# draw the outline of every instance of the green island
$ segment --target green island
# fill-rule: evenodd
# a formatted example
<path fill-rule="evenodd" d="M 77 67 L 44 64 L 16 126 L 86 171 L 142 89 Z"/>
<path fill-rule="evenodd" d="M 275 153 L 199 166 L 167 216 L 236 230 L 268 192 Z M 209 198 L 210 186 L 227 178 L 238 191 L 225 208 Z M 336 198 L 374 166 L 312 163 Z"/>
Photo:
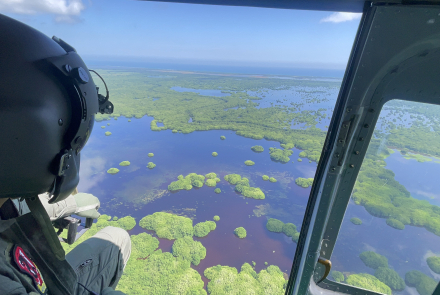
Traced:
<path fill-rule="evenodd" d="M 255 162 L 254 162 L 250 160 L 246 160 L 244 163 L 246 164 L 244 165 L 251 166 L 255 165 Z"/>
<path fill-rule="evenodd" d="M 366 252 L 362 252 L 359 256 L 366 266 L 371 268 L 376 269 L 380 267 L 388 267 L 388 260 L 386 257 L 372 251 L 364 251 Z"/>
<path fill-rule="evenodd" d="M 190 190 L 194 187 L 198 187 L 199 188 L 203 186 L 205 178 L 205 176 L 196 174 L 197 173 L 191 173 L 184 177 L 181 175 L 178 176 L 178 180 L 173 182 L 169 185 L 168 186 L 168 190 L 171 191 L 175 191 L 184 189 L 186 190 Z"/>
<path fill-rule="evenodd" d="M 437 285 L 437 282 L 432 278 L 421 272 L 417 270 L 412 270 L 414 271 L 407 272 L 405 275 L 405 282 L 408 286 L 413 287 L 415 287 L 417 291 L 420 295 L 431 295 L 434 291 Z"/>
<path fill-rule="evenodd" d="M 212 172 L 211 172 L 205 175 L 206 180 L 207 179 L 216 179 L 218 178 L 216 173 Z"/>
<path fill-rule="evenodd" d="M 269 218 L 266 224 L 266 227 L 269 231 L 279 233 L 283 233 L 287 236 L 292 238 L 292 240 L 296 243 L 298 242 L 299 234 L 300 234 L 297 230 L 297 226 L 292 223 L 285 223 L 277 219 L 271 218 Z"/>
<path fill-rule="evenodd" d="M 224 136 L 220 136 L 220 138 L 221 140 L 225 140 L 227 138 Z"/>
<path fill-rule="evenodd" d="M 147 168 L 152 169 L 156 167 L 156 166 L 157 165 L 152 162 L 148 162 L 147 167 Z"/>
<path fill-rule="evenodd" d="M 293 151 L 288 149 L 284 149 L 284 150 L 270 147 L 269 150 L 270 158 L 274 161 L 283 163 L 287 163 L 291 160 L 290 159 L 289 157 L 293 154 Z"/>
<path fill-rule="evenodd" d="M 111 168 L 107 170 L 107 173 L 112 174 L 112 175 L 117 174 L 120 170 L 116 168 Z"/>
<path fill-rule="evenodd" d="M 119 163 L 119 166 L 129 166 L 131 163 L 128 161 L 121 161 L 123 162 Z"/>
<path fill-rule="evenodd" d="M 344 282 L 345 278 L 345 277 L 342 272 L 336 271 L 331 271 L 331 273 L 330 273 L 334 280 L 334 281 L 339 282 Z"/>
<path fill-rule="evenodd" d="M 204 284 L 199 273 L 195 270 L 191 268 L 191 261 L 189 260 L 193 255 L 179 258 L 175 257 L 169 252 L 164 253 L 160 250 L 156 250 L 159 245 L 158 239 L 145 232 L 139 234 L 130 236 L 131 242 L 131 254 L 122 276 L 117 286 L 117 290 L 121 291 L 128 294 L 176 294 L 180 292 L 191 294 L 196 294 L 205 295 Z M 130 231 L 136 224 L 135 219 L 129 216 L 120 218 L 116 221 L 112 221 L 111 217 L 107 215 L 101 215 L 98 219 L 96 223 L 73 244 L 61 243 L 66 253 L 68 253 L 80 243 L 89 238 L 90 238 L 100 230 L 108 226 L 120 227 Z M 68 231 L 64 231 L 61 236 L 66 237 Z"/>
<path fill-rule="evenodd" d="M 266 181 L 270 179 L 270 177 L 266 175 L 263 175 L 262 178 L 265 182 Z"/>
<path fill-rule="evenodd" d="M 131 235 L 130 237 L 132 244 L 131 253 L 129 261 L 127 265 L 127 267 L 128 267 L 131 261 L 136 260 L 140 258 L 145 258 L 152 254 L 158 247 L 159 245 L 159 240 L 151 235 L 147 233 L 144 232 L 137 235 Z"/>
<path fill-rule="evenodd" d="M 135 259 L 131 257 L 117 286 L 117 290 L 121 291 L 127 294 L 134 294 L 138 295 L 147 294 L 187 294 L 206 295 L 206 291 L 203 289 L 204 284 L 199 273 L 191 267 L 191 261 L 173 256 L 173 254 L 168 252 L 163 252 L 159 249 L 150 254 L 147 259 Z"/>
<path fill-rule="evenodd" d="M 192 237 L 188 236 L 184 236 L 186 237 L 179 238 L 173 243 L 172 250 L 172 254 L 176 257 L 191 261 L 192 264 L 196 266 L 199 265 L 200 261 L 206 257 L 206 248 L 202 244 L 202 243 L 198 241 L 194 241 Z"/>
<path fill-rule="evenodd" d="M 105 131 L 105 136 L 110 136 L 112 133 L 108 131 L 106 133 Z"/>
<path fill-rule="evenodd" d="M 273 183 L 277 182 L 277 181 L 274 177 L 270 177 L 269 180 L 269 181 Z"/>
<path fill-rule="evenodd" d="M 194 241 L 191 235 L 185 235 L 176 239 L 173 244 L 171 253 L 158 250 L 159 240 L 146 232 L 130 236 L 132 246 L 130 258 L 125 268 L 116 290 L 129 294 L 187 294 L 206 295 L 203 282 L 199 273 L 191 267 L 191 263 L 197 266 L 206 256 L 206 248 L 198 241 Z M 209 280 L 207 289 L 209 294 L 230 294 L 231 285 L 237 291 L 253 290 L 259 294 L 284 294 L 286 282 L 284 275 L 277 266 L 272 265 L 256 273 L 250 264 L 244 263 L 239 274 L 235 268 L 219 265 L 205 269 L 204 274 Z M 130 231 L 135 225 L 135 220 L 129 216 L 113 221 L 109 215 L 101 215 L 96 223 L 72 245 L 61 243 L 67 254 L 80 243 L 89 238 L 105 227 L 110 226 L 120 227 Z M 177 225 L 173 222 L 166 223 L 167 227 Z M 155 212 L 162 216 L 171 213 Z M 145 218 L 139 223 L 150 223 Z M 163 218 L 156 217 L 156 222 Z M 182 217 L 191 222 L 189 218 Z M 66 236 L 66 231 L 61 235 Z M 169 228 L 170 233 L 174 230 Z"/>
<path fill-rule="evenodd" d="M 259 145 L 254 145 L 256 146 L 252 146 L 251 149 L 252 151 L 257 152 L 263 152 L 264 150 L 264 148 L 263 147 Z"/>
<path fill-rule="evenodd" d="M 232 76 L 211 76 L 195 73 L 191 75 L 179 73 L 173 73 L 173 79 L 161 78 L 148 78 L 149 73 L 153 72 L 146 70 L 128 71 L 127 70 L 102 70 L 103 77 L 113 85 L 115 112 L 110 115 L 97 114 L 96 121 L 106 120 L 120 116 L 141 118 L 146 115 L 154 117 L 150 127 L 153 131 L 174 130 L 185 134 L 196 131 L 217 130 L 232 130 L 238 135 L 250 138 L 276 141 L 282 144 L 292 145 L 307 152 L 310 160 L 314 161 L 318 160 L 325 138 L 326 132 L 316 127 L 317 122 L 328 115 L 320 109 L 316 111 L 301 110 L 302 103 L 282 106 L 274 105 L 268 108 L 258 108 L 260 97 L 248 95 L 247 91 L 258 91 L 262 89 L 288 89 L 292 87 L 313 87 L 336 88 L 340 86 L 340 81 L 309 81 L 274 79 L 257 79 L 250 77 L 244 77 L 239 80 Z M 179 92 L 172 89 L 176 85 L 187 88 L 196 89 L 211 89 L 227 91 L 228 96 L 218 97 L 202 95 L 192 92 Z M 297 124 L 306 123 L 306 129 L 292 129 L 291 124 Z M 164 126 L 157 126 L 157 122 L 162 122 Z M 226 90 L 223 85 L 228 85 Z M 191 117 L 192 122 L 188 122 Z"/>
<path fill-rule="evenodd" d="M 362 220 L 358 218 L 354 218 L 356 217 L 350 219 L 350 220 L 353 224 L 357 225 L 361 225 L 362 224 Z"/>
<path fill-rule="evenodd" d="M 249 263 L 244 263 L 239 273 L 236 268 L 232 267 L 219 265 L 207 268 L 204 272 L 204 276 L 210 280 L 207 286 L 208 293 L 211 294 L 221 295 L 234 294 L 255 294 L 280 295 L 284 294 L 287 281 L 284 279 L 284 275 L 278 267 L 274 265 L 271 265 L 257 273 Z"/>
<path fill-rule="evenodd" d="M 215 157 L 219 156 L 218 155 L 218 153 L 216 152 L 212 152 L 212 156 Z"/>
<path fill-rule="evenodd" d="M 399 230 L 403 230 L 405 228 L 405 224 L 404 224 L 400 221 L 396 219 L 392 218 L 388 218 L 386 221 L 386 224 L 389 225 L 389 226 Z"/>
<path fill-rule="evenodd" d="M 217 183 L 215 179 L 207 179 L 205 183 L 207 186 L 211 187 L 215 187 Z"/>
<path fill-rule="evenodd" d="M 216 223 L 213 221 L 207 221 L 198 223 L 194 226 L 194 235 L 197 237 L 204 237 L 208 235 L 211 231 L 216 229 Z"/>
<path fill-rule="evenodd" d="M 239 227 L 234 230 L 234 234 L 239 238 L 241 239 L 246 238 L 247 234 L 246 230 L 242 227 Z"/>
<path fill-rule="evenodd" d="M 392 295 L 392 292 L 390 288 L 374 276 L 364 273 L 360 273 L 362 274 L 353 274 L 348 276 L 345 282 L 350 285 L 381 293 L 389 295 Z"/>
<path fill-rule="evenodd" d="M 432 159 L 423 155 L 419 154 L 405 153 L 404 156 L 404 158 L 409 160 L 410 159 L 414 159 L 421 163 L 425 162 L 429 162 L 433 160 Z"/>
<path fill-rule="evenodd" d="M 376 217 L 391 219 L 387 221 L 388 225 L 398 229 L 403 229 L 402 224 L 423 227 L 440 237 L 440 207 L 435 205 L 431 205 L 427 200 L 419 200 L 412 197 L 407 189 L 395 179 L 395 174 L 390 170 L 385 168 L 386 163 L 383 159 L 390 155 L 389 150 L 385 150 L 379 155 L 373 151 L 377 150 L 380 144 L 380 140 L 372 140 L 363 163 L 353 190 L 352 198 L 356 204 L 364 206 L 367 212 Z"/>
<path fill-rule="evenodd" d="M 256 199 L 265 199 L 265 195 L 263 191 L 259 188 L 250 187 L 248 178 L 242 178 L 240 175 L 236 174 L 228 174 L 230 175 L 225 175 L 224 179 L 230 183 L 231 184 L 236 185 L 234 190 L 242 194 L 243 196 Z"/>
<path fill-rule="evenodd" d="M 153 157 L 155 155 L 152 153 L 148 153 L 148 157 Z"/>
<path fill-rule="evenodd" d="M 107 126 L 110 126 L 110 123 L 107 123 Z"/>
<path fill-rule="evenodd" d="M 404 290 L 405 286 L 405 282 L 404 281 L 395 270 L 391 269 L 387 267 L 378 267 L 375 272 L 374 275 L 375 277 L 395 291 L 400 291 Z"/>
<path fill-rule="evenodd" d="M 217 188 L 213 191 L 218 194 L 221 193 L 221 189 L 219 188 Z"/>
<path fill-rule="evenodd" d="M 217 215 L 216 214 L 213 218 L 214 221 L 219 221 L 220 219 L 221 218 Z"/>
<path fill-rule="evenodd" d="M 429 267 L 434 273 L 440 274 L 440 257 L 436 256 L 430 256 L 432 257 L 428 257 L 427 260 L 426 260 Z"/>
<path fill-rule="evenodd" d="M 302 162 L 303 160 L 300 158 L 297 159 L 298 162 Z"/>
<path fill-rule="evenodd" d="M 270 231 L 279 233 L 283 231 L 283 229 L 284 223 L 277 219 L 271 218 L 267 221 L 266 226 L 266 228 Z"/>
<path fill-rule="evenodd" d="M 106 126 L 101 126 L 102 129 L 105 129 Z"/>
<path fill-rule="evenodd" d="M 280 146 L 284 149 L 292 149 L 296 146 L 295 145 L 294 143 L 285 143 L 287 144 L 281 143 Z"/>
<path fill-rule="evenodd" d="M 205 184 L 210 187 L 215 187 L 218 182 L 220 182 L 220 180 L 217 176 L 216 173 L 212 172 L 205 175 L 206 180 Z"/>
<path fill-rule="evenodd" d="M 308 187 L 312 186 L 314 179 L 312 178 L 307 178 L 297 177 L 299 178 L 295 179 L 295 183 L 300 186 L 304 188 L 308 188 Z"/>
<path fill-rule="evenodd" d="M 372 251 L 364 251 L 359 256 L 366 266 L 375 269 L 374 276 L 380 281 L 386 285 L 390 288 L 395 291 L 402 291 L 405 287 L 404 281 L 395 270 L 389 268 L 388 263 L 388 259 L 384 256 L 379 254 Z"/>
<path fill-rule="evenodd" d="M 184 237 L 185 236 L 193 236 L 194 232 L 193 225 L 193 221 L 189 218 L 168 213 L 164 212 L 156 212 L 151 215 L 148 215 L 142 218 L 139 222 L 139 226 L 146 229 L 155 231 L 159 238 L 165 238 L 170 240 Z"/>
<path fill-rule="evenodd" d="M 229 174 L 224 176 L 224 179 L 230 183 L 230 184 L 235 185 L 240 181 L 242 180 L 242 177 L 238 174 Z"/>

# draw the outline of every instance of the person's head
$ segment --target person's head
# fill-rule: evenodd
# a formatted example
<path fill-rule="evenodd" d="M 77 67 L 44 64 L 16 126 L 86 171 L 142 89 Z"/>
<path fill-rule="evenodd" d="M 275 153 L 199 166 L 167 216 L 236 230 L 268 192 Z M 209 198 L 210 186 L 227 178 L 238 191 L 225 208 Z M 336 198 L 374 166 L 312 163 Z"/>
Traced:
<path fill-rule="evenodd" d="M 31 197 L 47 192 L 53 195 L 52 203 L 66 198 L 75 188 L 79 181 L 80 152 L 89 138 L 94 122 L 94 115 L 99 111 L 103 113 L 112 113 L 113 107 L 106 96 L 98 95 L 97 89 L 87 68 L 73 47 L 58 38 L 50 38 L 33 28 L 0 14 L 0 194 L 0 198 Z"/>

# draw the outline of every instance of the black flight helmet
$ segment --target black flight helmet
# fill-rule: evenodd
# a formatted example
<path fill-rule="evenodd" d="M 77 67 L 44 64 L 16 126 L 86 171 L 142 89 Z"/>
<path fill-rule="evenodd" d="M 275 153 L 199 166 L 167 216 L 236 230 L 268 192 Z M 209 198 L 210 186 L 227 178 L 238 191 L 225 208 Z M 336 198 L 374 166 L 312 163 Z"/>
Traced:
<path fill-rule="evenodd" d="M 98 112 L 109 114 L 113 112 L 113 106 L 108 99 L 108 90 L 106 96 L 99 94 L 88 69 L 73 47 L 56 37 L 50 38 L 38 31 L 20 22 L 0 14 L 0 198 L 32 197 L 48 191 L 52 196 L 51 203 L 63 200 L 75 189 L 79 181 L 80 153 L 89 137 L 94 125 L 94 115 Z"/>

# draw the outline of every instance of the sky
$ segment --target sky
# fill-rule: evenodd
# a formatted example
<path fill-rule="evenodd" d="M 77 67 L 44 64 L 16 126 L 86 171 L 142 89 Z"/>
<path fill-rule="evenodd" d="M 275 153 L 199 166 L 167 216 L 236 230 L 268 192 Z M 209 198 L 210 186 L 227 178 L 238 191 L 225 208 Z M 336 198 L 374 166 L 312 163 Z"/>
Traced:
<path fill-rule="evenodd" d="M 346 65 L 360 20 L 361 14 L 330 12 L 218 6 L 154 2 L 126 0 L 0 0 L 0 13 L 4 14 L 27 24 L 50 36 L 55 35 L 73 46 L 84 59 L 140 61 L 192 61 L 196 63 L 238 65 L 243 66 L 252 65 L 260 66 L 314 68 L 344 70 Z"/>

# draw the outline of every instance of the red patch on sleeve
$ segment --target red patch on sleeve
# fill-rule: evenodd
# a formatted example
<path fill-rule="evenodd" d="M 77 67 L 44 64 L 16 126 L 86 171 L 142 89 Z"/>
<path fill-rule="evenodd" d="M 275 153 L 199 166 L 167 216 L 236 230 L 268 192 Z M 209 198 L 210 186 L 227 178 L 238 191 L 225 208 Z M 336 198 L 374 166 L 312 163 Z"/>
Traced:
<path fill-rule="evenodd" d="M 29 258 L 21 247 L 16 245 L 13 251 L 13 257 L 16 264 L 21 272 L 28 275 L 33 281 L 35 286 L 39 291 L 42 295 L 46 290 L 46 286 L 42 276 L 38 268 L 33 261 Z"/>

